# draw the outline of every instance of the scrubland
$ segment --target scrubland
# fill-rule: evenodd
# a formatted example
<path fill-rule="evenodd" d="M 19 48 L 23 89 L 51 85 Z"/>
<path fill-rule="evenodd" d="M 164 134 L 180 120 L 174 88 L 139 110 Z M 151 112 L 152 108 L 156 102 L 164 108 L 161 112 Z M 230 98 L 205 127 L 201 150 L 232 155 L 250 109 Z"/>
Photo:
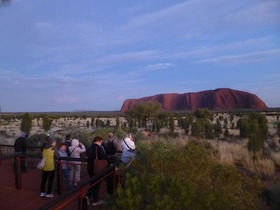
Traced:
<path fill-rule="evenodd" d="M 164 138 L 153 136 L 152 137 L 145 135 L 146 137 L 137 140 L 137 148 L 136 157 L 132 162 L 130 166 L 121 169 L 123 176 L 125 176 L 125 188 L 121 187 L 118 190 L 114 198 L 108 199 L 107 204 L 108 210 L 114 206 L 118 209 L 122 209 L 126 206 L 134 206 L 134 209 L 280 209 L 280 167 L 279 163 L 280 153 L 275 149 L 267 149 L 266 153 L 259 153 L 254 160 L 252 153 L 248 151 L 246 139 L 229 142 L 230 141 L 196 139 L 192 137 Z M 130 203 L 124 202 L 130 199 Z"/>

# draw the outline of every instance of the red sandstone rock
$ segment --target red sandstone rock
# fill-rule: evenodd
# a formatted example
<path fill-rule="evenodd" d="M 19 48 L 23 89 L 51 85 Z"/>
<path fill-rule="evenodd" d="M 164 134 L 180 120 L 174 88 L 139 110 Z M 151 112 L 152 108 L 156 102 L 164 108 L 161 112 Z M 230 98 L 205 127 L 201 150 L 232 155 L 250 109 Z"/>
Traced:
<path fill-rule="evenodd" d="M 220 110 L 243 109 L 267 109 L 266 104 L 259 98 L 255 95 L 247 92 L 225 88 L 219 88 L 221 89 L 203 91 L 199 92 L 192 93 L 176 94 L 177 93 L 169 94 L 160 94 L 152 96 L 145 97 L 138 99 L 128 99 L 124 101 L 121 111 L 126 111 L 132 108 L 136 104 L 142 102 L 149 101 L 158 102 L 162 105 L 162 109 L 167 111 L 184 110 L 194 110 L 202 108 L 206 108 L 212 110 Z"/>

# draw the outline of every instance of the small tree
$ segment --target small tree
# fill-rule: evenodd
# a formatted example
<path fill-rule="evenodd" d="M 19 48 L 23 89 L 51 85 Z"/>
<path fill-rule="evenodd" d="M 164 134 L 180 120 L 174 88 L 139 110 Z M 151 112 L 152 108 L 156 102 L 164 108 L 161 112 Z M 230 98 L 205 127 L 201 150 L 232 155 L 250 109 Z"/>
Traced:
<path fill-rule="evenodd" d="M 43 129 L 46 131 L 50 130 L 52 122 L 52 118 L 51 120 L 48 115 L 44 115 L 43 118 Z"/>
<path fill-rule="evenodd" d="M 104 122 L 98 118 L 97 117 L 95 124 L 96 122 L 96 126 L 97 128 L 104 127 L 105 126 Z"/>
<path fill-rule="evenodd" d="M 91 119 L 91 127 L 94 127 L 94 123 L 95 119 L 93 116 Z"/>
<path fill-rule="evenodd" d="M 189 132 L 190 126 L 192 122 L 193 119 L 192 118 L 190 115 L 188 115 L 185 117 L 180 119 L 180 126 L 184 129 L 186 134 L 190 133 Z"/>
<path fill-rule="evenodd" d="M 214 133 L 215 137 L 219 137 L 222 132 L 222 129 L 221 124 L 219 120 L 218 119 L 216 124 L 214 124 Z"/>
<path fill-rule="evenodd" d="M 111 123 L 109 119 L 107 119 L 106 124 L 107 127 L 110 127 L 111 125 Z"/>
<path fill-rule="evenodd" d="M 240 136 L 244 138 L 248 138 L 249 139 L 248 144 L 248 149 L 253 152 L 254 156 L 253 156 L 255 160 L 256 156 L 256 153 L 262 149 L 264 145 L 264 142 L 266 138 L 268 133 L 267 120 L 265 116 L 266 115 L 258 114 L 252 114 L 244 118 L 238 123 L 240 131 Z"/>
<path fill-rule="evenodd" d="M 198 137 L 202 137 L 203 136 L 204 124 L 203 119 L 196 119 L 195 122 L 192 123 L 191 128 L 191 132 L 192 136 Z"/>
<path fill-rule="evenodd" d="M 148 101 L 149 102 L 144 102 L 136 104 L 128 111 L 125 114 L 129 122 L 132 121 L 137 122 L 137 125 L 140 126 L 147 128 L 147 122 L 152 121 L 150 120 L 155 120 L 161 112 L 161 106 L 160 104 L 156 102 L 152 102 Z"/>
<path fill-rule="evenodd" d="M 22 120 L 20 128 L 22 132 L 26 132 L 24 133 L 29 134 L 32 127 L 32 120 L 30 115 L 28 114 L 30 113 L 24 113 L 22 116 Z"/>
<path fill-rule="evenodd" d="M 119 127 L 120 125 L 120 121 L 119 117 L 117 117 L 116 122 L 116 127 Z"/>
<path fill-rule="evenodd" d="M 211 124 L 213 119 L 213 113 L 210 111 L 206 109 L 199 109 L 194 112 L 196 119 L 192 124 L 192 135 L 196 137 L 200 137 L 213 138 L 215 133 L 215 131 L 213 125 Z"/>
<path fill-rule="evenodd" d="M 170 134 L 174 134 L 175 126 L 174 120 L 174 116 L 172 115 L 170 115 L 169 120 L 169 124 Z"/>

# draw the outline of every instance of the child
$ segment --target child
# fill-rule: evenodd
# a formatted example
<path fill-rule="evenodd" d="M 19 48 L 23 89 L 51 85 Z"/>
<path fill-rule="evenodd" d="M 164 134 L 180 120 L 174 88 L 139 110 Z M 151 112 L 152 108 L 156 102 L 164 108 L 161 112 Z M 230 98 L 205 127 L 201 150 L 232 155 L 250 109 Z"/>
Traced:
<path fill-rule="evenodd" d="M 62 163 L 61 166 L 62 171 L 64 178 L 69 186 L 70 186 L 70 176 L 68 167 L 67 162 L 66 160 L 62 160 L 61 163 Z M 67 149 L 67 145 L 65 143 L 61 143 L 59 147 L 58 152 L 60 157 L 68 157 Z"/>

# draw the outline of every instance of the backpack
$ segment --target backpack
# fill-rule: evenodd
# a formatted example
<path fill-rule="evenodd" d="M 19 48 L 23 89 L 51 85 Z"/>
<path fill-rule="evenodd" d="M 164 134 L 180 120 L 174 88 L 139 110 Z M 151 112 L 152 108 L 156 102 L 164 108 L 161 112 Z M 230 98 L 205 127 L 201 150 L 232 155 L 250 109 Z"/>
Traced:
<path fill-rule="evenodd" d="M 106 151 L 107 155 L 111 155 L 116 154 L 117 150 L 116 146 L 115 145 L 114 140 L 110 141 L 111 140 L 108 140 L 106 146 Z"/>

